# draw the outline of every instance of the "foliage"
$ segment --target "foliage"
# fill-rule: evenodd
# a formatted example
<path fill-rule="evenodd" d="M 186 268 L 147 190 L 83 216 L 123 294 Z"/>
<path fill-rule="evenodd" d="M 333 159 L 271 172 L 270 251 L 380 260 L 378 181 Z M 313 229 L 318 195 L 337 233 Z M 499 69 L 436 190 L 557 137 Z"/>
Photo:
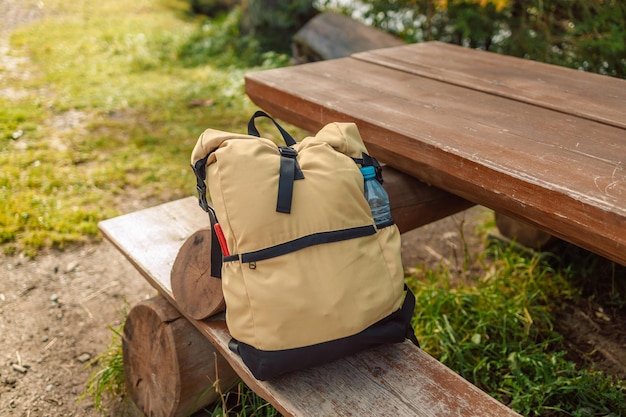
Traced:
<path fill-rule="evenodd" d="M 243 35 L 240 28 L 241 16 L 241 9 L 237 7 L 226 13 L 222 14 L 215 18 L 205 20 L 199 28 L 194 31 L 186 42 L 179 48 L 179 57 L 181 64 L 188 66 L 204 65 L 208 63 L 220 68 L 243 68 L 259 66 L 263 68 L 269 68 L 287 65 L 289 57 L 271 50 L 263 52 L 259 42 L 259 38 L 252 35 Z"/>
<path fill-rule="evenodd" d="M 222 13 L 226 12 L 237 5 L 240 2 L 236 0 L 190 0 L 190 7 L 191 11 L 195 14 L 200 14 L 205 15 L 211 17 L 215 17 Z"/>
<path fill-rule="evenodd" d="M 244 8 L 241 25 L 243 33 L 258 40 L 261 51 L 276 51 L 280 53 L 289 53 L 291 49 L 291 40 L 294 34 L 310 19 L 318 12 L 313 8 L 312 0 L 277 1 L 273 0 L 248 0 L 243 2 Z"/>
<path fill-rule="evenodd" d="M 397 35 L 409 42 L 437 40 L 545 62 L 622 78 L 626 78 L 626 2 L 615 0 L 600 1 L 570 0 L 500 0 L 496 1 L 476 0 L 398 0 L 391 2 L 376 0 L 362 0 L 352 12 L 367 22 Z M 327 6 L 331 1 L 321 2 Z"/>
<path fill-rule="evenodd" d="M 580 295 L 570 283 L 571 277 L 563 271 L 552 266 L 553 256 L 546 253 L 530 254 L 494 244 L 488 250 L 489 257 L 484 274 L 471 285 L 450 286 L 446 271 L 424 271 L 423 277 L 410 277 L 409 282 L 416 292 L 417 308 L 414 318 L 416 330 L 424 349 L 477 386 L 524 415 L 550 416 L 559 413 L 575 415 L 623 414 L 626 410 L 626 386 L 623 382 L 589 369 L 579 369 L 568 359 L 563 337 L 553 328 L 554 307 L 573 300 Z"/>

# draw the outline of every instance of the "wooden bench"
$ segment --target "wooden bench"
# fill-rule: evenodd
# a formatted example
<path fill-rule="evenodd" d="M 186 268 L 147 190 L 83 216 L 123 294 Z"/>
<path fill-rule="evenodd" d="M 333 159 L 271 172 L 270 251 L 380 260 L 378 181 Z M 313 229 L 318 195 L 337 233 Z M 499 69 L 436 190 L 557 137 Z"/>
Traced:
<path fill-rule="evenodd" d="M 617 262 L 626 265 L 626 81 L 619 79 L 437 42 L 429 42 L 357 53 L 348 57 L 246 74 L 246 92 L 252 100 L 271 115 L 313 132 L 330 121 L 352 121 L 357 123 L 368 149 L 376 158 L 401 171 L 448 192 L 534 226 L 550 234 Z"/>
<path fill-rule="evenodd" d="M 231 366 L 239 377 L 254 391 L 269 402 L 284 416 L 440 416 L 465 416 L 498 417 L 519 415 L 468 382 L 433 358 L 409 342 L 382 346 L 321 366 L 290 374 L 264 382 L 255 379 L 238 356 L 231 352 L 228 347 L 230 336 L 222 315 L 202 320 L 196 320 L 188 316 L 184 319 L 199 332 Z M 181 247 L 195 232 L 209 226 L 208 217 L 198 206 L 196 198 L 190 197 L 100 222 L 99 227 L 104 236 L 113 243 L 159 293 L 181 312 L 185 310 L 174 299 L 170 282 L 171 270 Z M 183 355 L 174 353 L 167 356 L 162 353 L 164 349 L 189 349 L 190 345 L 199 343 L 194 335 L 176 331 L 175 347 L 171 347 L 172 331 L 162 331 L 164 323 L 180 320 L 180 313 L 156 301 L 158 311 L 138 315 L 141 326 L 153 329 L 154 337 L 141 345 L 146 349 L 125 360 L 146 361 L 145 375 L 133 379 L 126 374 L 126 383 L 133 399 L 145 413 L 154 416 L 183 416 L 195 399 L 188 396 L 201 392 L 187 387 L 194 394 L 182 393 L 180 385 L 187 380 L 200 381 L 205 376 L 206 385 L 202 389 L 209 390 L 216 375 L 198 375 L 198 365 L 192 368 L 190 359 L 180 364 L 158 362 L 166 357 L 175 362 Z M 221 360 L 212 350 L 207 349 L 205 363 Z M 125 330 L 127 339 L 132 337 L 140 326 Z M 222 365 L 219 377 L 230 378 Z M 153 325 L 144 321 L 157 321 Z M 197 349 L 191 349 L 197 357 Z"/>

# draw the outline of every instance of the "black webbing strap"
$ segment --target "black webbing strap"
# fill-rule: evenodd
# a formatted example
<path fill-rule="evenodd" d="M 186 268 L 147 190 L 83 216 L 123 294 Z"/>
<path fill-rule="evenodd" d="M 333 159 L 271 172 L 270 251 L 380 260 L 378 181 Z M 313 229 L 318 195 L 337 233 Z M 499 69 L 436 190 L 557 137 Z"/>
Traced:
<path fill-rule="evenodd" d="M 217 224 L 217 217 L 215 212 L 212 207 L 208 206 L 208 212 L 211 224 L 211 271 L 210 276 L 221 279 L 221 276 L 223 257 L 219 240 L 215 231 L 215 224 Z"/>
<path fill-rule="evenodd" d="M 332 231 L 322 232 L 304 236 L 293 240 L 256 251 L 241 254 L 241 261 L 244 263 L 255 262 L 280 256 L 300 250 L 311 246 L 343 241 L 376 234 L 375 228 L 371 225 L 357 227 Z"/>
<path fill-rule="evenodd" d="M 210 154 L 210 153 L 203 158 L 195 162 L 195 164 L 191 166 L 196 178 L 196 187 L 198 194 L 199 204 L 202 209 L 207 212 L 209 211 L 209 207 L 206 195 L 207 188 L 205 183 L 206 177 L 206 163 Z"/>
<path fill-rule="evenodd" d="M 372 166 L 375 168 L 376 178 L 379 183 L 383 185 L 382 167 L 378 161 L 373 157 L 369 155 L 362 151 L 362 158 L 352 158 L 355 162 L 355 163 L 359 164 L 363 167 L 368 166 Z"/>
<path fill-rule="evenodd" d="M 285 142 L 288 146 L 292 146 L 296 144 L 296 142 L 290 134 L 276 122 L 273 118 L 263 111 L 260 110 L 255 112 L 249 121 L 248 126 L 248 135 L 259 137 L 261 136 L 255 125 L 255 119 L 259 117 L 265 117 L 270 119 L 279 131 Z"/>
<path fill-rule="evenodd" d="M 402 316 L 406 324 L 406 338 L 410 340 L 412 343 L 418 347 L 420 346 L 415 334 L 414 330 L 411 324 L 411 320 L 413 315 L 416 303 L 416 300 L 414 295 L 405 283 L 404 288 L 406 292 L 405 299 L 402 306 L 401 311 Z"/>
<path fill-rule="evenodd" d="M 254 113 L 248 124 L 248 134 L 252 136 L 260 137 L 260 134 L 254 123 L 257 117 L 265 117 L 270 119 L 279 131 L 287 146 L 278 148 L 281 155 L 280 164 L 278 191 L 276 209 L 277 212 L 290 214 L 293 195 L 294 180 L 305 179 L 297 160 L 298 152 L 290 147 L 297 143 L 290 134 L 283 128 L 270 116 L 266 113 L 259 110 Z"/>
<path fill-rule="evenodd" d="M 280 160 L 279 177 L 278 191 L 276 209 L 277 212 L 286 213 L 290 213 L 291 209 L 293 194 L 294 180 L 304 179 L 303 173 L 296 159 L 298 154 L 296 150 L 288 147 L 279 147 L 279 151 L 281 156 Z"/>
<path fill-rule="evenodd" d="M 206 177 L 206 163 L 210 153 L 203 158 L 197 161 L 192 165 L 192 169 L 196 177 L 196 186 L 198 194 L 200 207 L 208 213 L 211 225 L 211 276 L 222 279 L 221 278 L 222 256 L 221 249 L 217 235 L 215 232 L 214 225 L 218 223 L 216 214 L 213 208 L 208 203 L 206 193 L 207 189 L 205 181 Z"/>

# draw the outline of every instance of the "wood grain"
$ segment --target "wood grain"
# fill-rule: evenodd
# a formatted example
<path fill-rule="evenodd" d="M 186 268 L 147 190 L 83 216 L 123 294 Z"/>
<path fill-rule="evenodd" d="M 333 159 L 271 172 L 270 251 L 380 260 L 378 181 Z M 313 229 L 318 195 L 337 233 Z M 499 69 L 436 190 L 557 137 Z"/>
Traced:
<path fill-rule="evenodd" d="M 225 302 L 222 289 L 222 280 L 211 276 L 211 260 L 212 238 L 211 228 L 207 227 L 194 232 L 184 243 L 179 250 L 172 267 L 170 280 L 173 295 L 177 302 L 178 307 L 189 317 L 200 320 L 225 310 Z"/>
<path fill-rule="evenodd" d="M 246 91 L 253 101 L 274 116 L 312 131 L 331 121 L 356 121 L 370 152 L 385 163 L 437 187 L 531 224 L 551 234 L 626 265 L 626 130 L 564 112 L 453 84 L 361 59 L 340 59 L 246 74 Z M 399 49 L 414 60 L 420 49 L 403 46 Z M 439 62 L 444 73 L 447 64 L 448 60 Z M 626 106 L 622 103 L 619 111 L 626 114 Z M 593 76 L 592 80 L 603 80 L 608 77 Z"/>
<path fill-rule="evenodd" d="M 272 404 L 284 416 L 417 416 L 481 416 L 486 417 L 519 416 L 515 412 L 493 399 L 410 343 L 388 345 L 318 367 L 294 373 L 269 381 L 257 381 L 238 357 L 227 348 L 230 337 L 222 314 L 201 321 L 186 317 L 212 343 L 249 387 Z M 196 230 L 206 226 L 206 221 L 193 196 L 101 222 L 99 226 L 104 236 L 116 246 L 135 266 L 150 283 L 175 307 L 176 302 L 169 287 L 169 270 L 184 240 L 180 238 L 180 232 Z M 140 226 L 155 222 L 160 225 L 158 233 L 147 232 Z M 147 255 L 156 251 L 149 248 L 159 248 L 159 260 Z"/>
<path fill-rule="evenodd" d="M 398 48 L 388 48 L 354 54 L 354 58 L 444 82 L 494 94 L 599 122 L 626 129 L 626 118 L 624 114 L 626 103 L 626 80 L 596 74 L 514 57 L 477 50 L 439 42 L 426 42 Z"/>

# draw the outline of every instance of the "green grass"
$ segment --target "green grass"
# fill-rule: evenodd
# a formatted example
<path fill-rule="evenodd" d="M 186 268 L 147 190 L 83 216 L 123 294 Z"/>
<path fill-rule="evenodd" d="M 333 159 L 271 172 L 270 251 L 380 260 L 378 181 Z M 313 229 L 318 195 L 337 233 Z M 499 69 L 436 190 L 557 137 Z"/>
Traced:
<path fill-rule="evenodd" d="M 123 324 L 116 329 L 110 328 L 113 334 L 110 343 L 104 351 L 90 362 L 87 366 L 97 368 L 92 373 L 90 377 L 85 390 L 77 401 L 82 401 L 88 396 L 93 399 L 94 404 L 94 408 L 104 414 L 108 412 L 108 408 L 111 399 L 118 398 L 124 394 L 125 388 L 123 355 L 122 350 Z"/>
<path fill-rule="evenodd" d="M 252 66 L 243 67 L 232 49 L 225 50 L 219 66 L 213 65 L 212 55 L 220 52 L 219 46 L 191 51 L 189 45 L 205 37 L 220 39 L 231 35 L 234 17 L 228 15 L 209 28 L 184 13 L 186 2 L 172 0 L 132 2 L 115 1 L 99 2 L 91 0 L 82 2 L 46 2 L 47 17 L 35 24 L 20 29 L 11 37 L 12 55 L 29 56 L 33 64 L 29 69 L 31 76 L 24 80 L 9 73 L 0 80 L 0 88 L 18 85 L 23 93 L 18 98 L 0 100 L 0 164 L 4 167 L 0 179 L 0 242 L 5 253 L 23 252 L 33 257 L 42 248 L 63 248 L 70 244 L 98 240 L 97 221 L 119 214 L 130 203 L 138 201 L 144 206 L 193 194 L 196 184 L 189 168 L 189 156 L 197 138 L 206 127 L 228 130 L 241 130 L 254 107 L 243 92 L 243 76 Z M 267 67 L 285 61 L 281 56 L 259 55 L 248 51 L 246 64 L 258 63 Z M 209 106 L 191 106 L 194 101 L 210 102 Z"/>
<path fill-rule="evenodd" d="M 0 240 L 4 253 L 22 252 L 35 257 L 44 248 L 60 248 L 98 240 L 97 222 L 124 212 L 193 194 L 196 186 L 189 165 L 189 156 L 199 134 L 207 127 L 241 132 L 254 108 L 243 92 L 243 75 L 249 70 L 286 64 L 286 57 L 271 53 L 257 54 L 255 41 L 239 36 L 237 29 L 238 11 L 207 22 L 187 15 L 185 1 L 171 0 L 125 2 L 120 0 L 71 2 L 52 0 L 45 3 L 46 17 L 38 23 L 20 28 L 11 38 L 11 55 L 32 59 L 28 77 L 1 67 L 0 88 L 18 90 L 20 94 L 0 97 Z M 581 297 L 602 297 L 605 305 L 626 306 L 622 277 L 591 261 L 577 262 L 579 256 L 556 258 L 550 254 L 521 252 L 493 244 L 479 260 L 463 256 L 464 278 L 459 284 L 448 269 L 431 270 L 421 269 L 407 279 L 418 299 L 414 320 L 417 333 L 424 349 L 473 383 L 525 415 L 550 416 L 626 415 L 624 382 L 572 361 L 567 346 L 554 321 L 561 305 L 575 302 Z M 122 394 L 121 342 L 118 330 L 111 345 L 99 358 L 85 394 L 94 398 L 97 407 L 104 410 L 106 401 Z M 217 416 L 226 414 L 275 416 L 277 411 L 240 384 L 207 412 Z M 594 293 L 588 282 L 598 283 L 597 274 L 608 276 L 606 288 Z M 206 102 L 205 106 L 193 106 L 192 102 Z M 486 225 L 482 233 L 494 225 Z"/>
<path fill-rule="evenodd" d="M 515 247 L 492 242 L 485 255 L 483 268 L 470 284 L 458 283 L 454 286 L 450 285 L 450 273 L 444 269 L 438 271 L 426 270 L 407 279 L 416 294 L 417 302 L 414 324 L 424 350 L 494 397 L 526 416 L 570 415 L 574 416 L 619 415 L 626 413 L 626 383 L 594 370 L 591 362 L 581 368 L 569 358 L 564 337 L 555 329 L 554 320 L 560 306 L 578 302 L 581 292 L 571 269 L 562 269 L 553 254 L 522 251 Z"/>
<path fill-rule="evenodd" d="M 252 391 L 242 382 L 238 382 L 234 388 L 225 393 L 220 393 L 220 399 L 211 406 L 204 409 L 203 411 L 214 417 L 232 416 L 245 417 L 275 417 L 280 415 L 276 409 Z"/>

